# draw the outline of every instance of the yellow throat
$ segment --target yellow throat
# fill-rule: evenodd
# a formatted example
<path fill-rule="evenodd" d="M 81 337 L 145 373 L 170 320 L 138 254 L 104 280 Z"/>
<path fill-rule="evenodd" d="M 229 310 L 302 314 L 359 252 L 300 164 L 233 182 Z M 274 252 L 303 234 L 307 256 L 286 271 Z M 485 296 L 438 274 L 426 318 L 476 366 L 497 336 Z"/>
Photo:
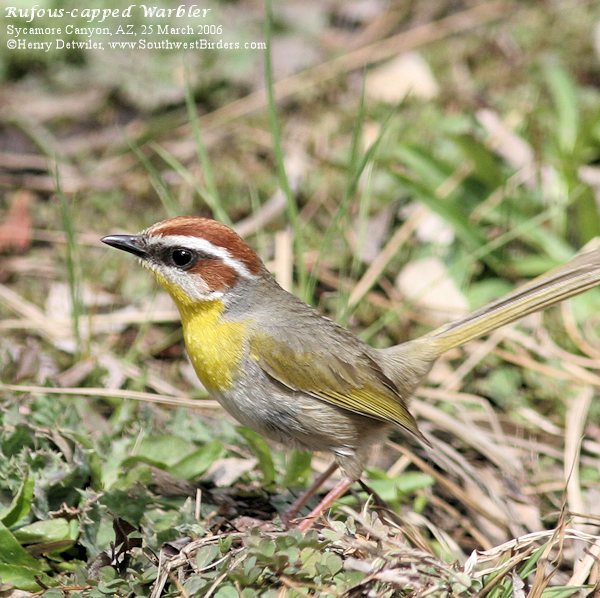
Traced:
<path fill-rule="evenodd" d="M 169 292 L 180 312 L 186 347 L 197 376 L 208 390 L 224 391 L 232 386 L 240 366 L 246 344 L 248 323 L 244 322 L 225 321 L 221 318 L 225 306 L 221 300 L 203 301 L 191 301 L 180 287 L 176 287 L 159 275 L 156 275 L 158 282 Z"/>

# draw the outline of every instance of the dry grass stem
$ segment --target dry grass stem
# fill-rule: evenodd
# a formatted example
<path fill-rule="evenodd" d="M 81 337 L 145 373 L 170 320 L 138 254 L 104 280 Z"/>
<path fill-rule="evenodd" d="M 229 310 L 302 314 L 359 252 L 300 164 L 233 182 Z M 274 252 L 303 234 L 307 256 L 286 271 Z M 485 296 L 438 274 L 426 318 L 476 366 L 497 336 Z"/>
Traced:
<path fill-rule="evenodd" d="M 18 393 L 45 394 L 72 395 L 84 397 L 99 397 L 133 399 L 132 400 L 189 408 L 197 410 L 208 410 L 221 409 L 219 402 L 212 400 L 193 400 L 183 397 L 163 395 L 123 389 L 113 389 L 84 387 L 78 388 L 72 388 L 64 387 L 58 388 L 27 385 L 15 385 L 0 383 L 0 389 Z"/>
<path fill-rule="evenodd" d="M 387 265 L 400 248 L 410 237 L 414 232 L 420 222 L 428 212 L 425 207 L 419 207 L 415 211 L 406 221 L 402 226 L 398 228 L 390 240 L 380 252 L 358 282 L 353 288 L 348 301 L 349 308 L 355 306 L 368 292 L 379 278 Z"/>

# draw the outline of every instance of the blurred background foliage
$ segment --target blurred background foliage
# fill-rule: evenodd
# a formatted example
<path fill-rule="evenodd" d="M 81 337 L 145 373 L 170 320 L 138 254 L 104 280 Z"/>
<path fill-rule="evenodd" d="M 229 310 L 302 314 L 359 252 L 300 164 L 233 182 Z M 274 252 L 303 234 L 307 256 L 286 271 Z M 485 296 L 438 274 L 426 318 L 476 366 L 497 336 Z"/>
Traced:
<path fill-rule="evenodd" d="M 436 444 L 430 452 L 397 435 L 374 458 L 367 480 L 404 524 L 361 508 L 368 496 L 358 491 L 340 502 L 340 519 L 307 536 L 256 527 L 256 519 L 269 523 L 327 462 L 326 457 L 283 451 L 224 417 L 197 382 L 184 355 L 176 312 L 145 272 L 101 247 L 98 238 L 111 232 L 134 232 L 168 216 L 195 213 L 234 223 L 285 285 L 378 347 L 401 342 L 486 301 L 565 260 L 600 234 L 600 4 L 589 1 L 484 2 L 420 0 L 288 1 L 275 4 L 268 30 L 265 4 L 252 0 L 212 2 L 208 24 L 224 25 L 224 40 L 268 43 L 271 69 L 263 51 L 71 50 L 7 51 L 6 18 L 0 29 L 0 330 L 0 590 L 42 591 L 46 596 L 78 595 L 301 596 L 410 595 L 511 596 L 524 588 L 533 595 L 564 596 L 593 592 L 599 567 L 583 553 L 598 554 L 598 484 L 600 480 L 599 334 L 600 292 L 591 292 L 563 307 L 442 358 L 414 402 L 415 413 Z M 135 10 L 133 25 L 182 25 L 180 18 L 145 19 Z M 151 398 L 177 404 L 192 398 L 198 411 L 154 406 Z M 44 10 L 78 7 L 73 1 L 36 2 Z M 46 16 L 34 26 L 55 28 L 57 20 Z M 101 0 L 96 7 L 122 7 L 122 3 Z M 174 8 L 180 3 L 161 1 L 152 6 Z"/>

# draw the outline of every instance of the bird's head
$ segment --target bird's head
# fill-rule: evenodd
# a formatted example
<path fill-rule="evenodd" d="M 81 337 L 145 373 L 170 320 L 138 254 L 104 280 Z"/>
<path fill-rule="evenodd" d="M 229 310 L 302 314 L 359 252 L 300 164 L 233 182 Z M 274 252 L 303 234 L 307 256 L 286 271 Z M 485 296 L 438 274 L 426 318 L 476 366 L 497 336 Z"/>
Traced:
<path fill-rule="evenodd" d="M 240 236 L 227 226 L 208 218 L 192 217 L 178 217 L 162 221 L 135 235 L 111 235 L 101 238 L 103 242 L 111 246 L 131 253 L 140 258 L 141 262 L 153 272 L 158 281 L 170 294 L 180 307 L 196 303 L 223 299 L 240 284 L 260 278 L 266 270 L 258 256 Z"/>

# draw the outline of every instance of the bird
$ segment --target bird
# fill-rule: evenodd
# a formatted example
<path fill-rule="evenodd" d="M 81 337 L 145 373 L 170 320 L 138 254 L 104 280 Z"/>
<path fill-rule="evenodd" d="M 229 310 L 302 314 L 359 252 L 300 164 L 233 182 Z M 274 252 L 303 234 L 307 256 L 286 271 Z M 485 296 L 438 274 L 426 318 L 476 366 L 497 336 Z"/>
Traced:
<path fill-rule="evenodd" d="M 374 445 L 383 442 L 391 428 L 397 428 L 428 445 L 409 409 L 409 399 L 441 354 L 520 318 L 585 291 L 600 283 L 600 249 L 584 253 L 486 306 L 415 339 L 387 348 L 374 348 L 281 287 L 252 248 L 233 229 L 213 219 L 193 216 L 180 216 L 159 222 L 134 235 L 116 234 L 102 237 L 102 243 L 135 255 L 172 298 L 180 313 L 186 350 L 200 382 L 234 419 L 264 436 L 290 447 L 333 453 L 334 463 L 285 513 L 284 522 L 291 522 L 317 488 L 338 466 L 343 474 L 341 479 L 298 526 L 302 531 L 310 528 L 318 516 L 360 479 Z"/>

